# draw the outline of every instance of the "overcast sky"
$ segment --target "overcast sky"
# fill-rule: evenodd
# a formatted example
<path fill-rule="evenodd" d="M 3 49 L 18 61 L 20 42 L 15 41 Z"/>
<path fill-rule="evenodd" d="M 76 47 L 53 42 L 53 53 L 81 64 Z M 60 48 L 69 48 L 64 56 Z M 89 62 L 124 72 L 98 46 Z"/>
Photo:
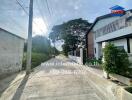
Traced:
<path fill-rule="evenodd" d="M 46 0 L 34 0 L 34 34 L 39 34 L 43 35 L 48 36 L 49 31 L 52 27 L 54 25 L 62 23 L 71 19 L 80 18 L 82 18 L 88 20 L 89 22 L 93 22 L 94 21 L 96 17 L 109 13 L 111 13 L 110 12 L 109 8 L 115 5 L 119 5 L 123 7 L 127 10 L 128 9 L 132 9 L 132 0 L 47 0 L 49 6 L 50 12 L 49 14 L 48 8 L 46 2 Z M 28 16 L 22 8 L 23 6 L 27 13 L 28 11 L 29 0 L 18 0 L 22 7 L 21 8 L 17 1 L 17 0 L 0 0 L 0 27 L 5 29 L 15 34 L 20 36 L 25 37 L 27 36 Z"/>

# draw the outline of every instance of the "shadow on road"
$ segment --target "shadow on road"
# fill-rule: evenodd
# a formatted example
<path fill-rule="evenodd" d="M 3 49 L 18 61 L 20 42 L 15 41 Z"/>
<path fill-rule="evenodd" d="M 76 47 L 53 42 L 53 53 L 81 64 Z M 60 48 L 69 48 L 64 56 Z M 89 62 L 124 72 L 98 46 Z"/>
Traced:
<path fill-rule="evenodd" d="M 18 88 L 17 88 L 16 92 L 13 97 L 12 100 L 20 100 L 21 95 L 22 95 L 24 89 L 29 77 L 29 75 L 25 75 L 25 76 L 22 81 Z"/>
<path fill-rule="evenodd" d="M 4 92 L 9 86 L 17 76 L 19 74 L 17 73 L 16 73 L 12 75 L 6 75 L 9 77 L 4 77 L 1 79 L 0 80 L 0 98 L 1 96 Z"/>

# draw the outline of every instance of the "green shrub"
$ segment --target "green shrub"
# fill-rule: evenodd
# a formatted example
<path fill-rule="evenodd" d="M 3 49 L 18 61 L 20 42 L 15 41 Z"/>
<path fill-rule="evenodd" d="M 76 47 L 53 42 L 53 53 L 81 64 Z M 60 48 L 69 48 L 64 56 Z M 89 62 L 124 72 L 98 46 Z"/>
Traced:
<path fill-rule="evenodd" d="M 105 46 L 104 51 L 104 58 L 103 69 L 108 73 L 114 73 L 118 74 L 125 75 L 128 70 L 129 63 L 128 56 L 124 49 L 119 49 L 115 46 L 114 45 L 114 44 L 109 43 Z"/>
<path fill-rule="evenodd" d="M 117 72 L 117 74 L 126 75 L 130 64 L 129 61 L 128 56 L 124 49 L 118 49 L 118 53 L 116 61 L 116 65 L 118 69 Z"/>
<path fill-rule="evenodd" d="M 102 60 L 101 59 L 97 60 L 96 58 L 89 59 L 91 58 L 87 58 L 86 61 L 86 65 L 101 65 L 102 64 Z"/>

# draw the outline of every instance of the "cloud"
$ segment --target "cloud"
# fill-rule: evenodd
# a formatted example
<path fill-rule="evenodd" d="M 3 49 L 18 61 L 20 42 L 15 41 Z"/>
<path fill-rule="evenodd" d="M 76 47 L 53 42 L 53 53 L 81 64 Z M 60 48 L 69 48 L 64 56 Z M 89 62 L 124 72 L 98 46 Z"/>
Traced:
<path fill-rule="evenodd" d="M 77 10 L 80 8 L 78 6 L 74 6 L 74 9 Z"/>
<path fill-rule="evenodd" d="M 46 25 L 41 17 L 37 17 L 39 18 L 34 18 L 33 21 L 33 29 L 34 35 L 45 35 L 46 37 L 47 33 L 47 29 Z"/>
<path fill-rule="evenodd" d="M 132 1 L 132 0 L 47 0 L 49 4 L 49 8 L 53 11 L 51 11 L 52 18 L 50 17 L 46 4 L 45 0 L 34 0 L 34 17 L 40 17 L 45 19 L 45 23 L 51 27 L 52 26 L 58 24 L 60 24 L 69 20 L 82 17 L 84 19 L 86 19 L 92 22 L 94 21 L 96 17 L 109 13 L 111 13 L 110 12 L 109 8 L 115 5 L 120 5 L 126 8 L 127 9 L 131 9 Z M 20 35 L 23 37 L 27 36 L 28 20 L 28 15 L 24 14 L 24 13 L 23 9 L 19 6 L 15 0 L 0 0 L 0 12 L 1 12 L 0 16 L 3 16 L 1 17 L 0 18 L 0 27 L 6 26 L 6 29 L 9 30 L 15 34 Z M 19 0 L 21 3 L 25 8 L 28 12 L 29 0 Z M 11 28 L 14 27 L 16 28 Z M 10 17 L 10 21 L 9 19 Z M 17 33 L 16 31 L 17 29 Z M 39 8 L 41 9 L 38 9 Z M 14 21 L 11 21 L 12 20 Z"/>

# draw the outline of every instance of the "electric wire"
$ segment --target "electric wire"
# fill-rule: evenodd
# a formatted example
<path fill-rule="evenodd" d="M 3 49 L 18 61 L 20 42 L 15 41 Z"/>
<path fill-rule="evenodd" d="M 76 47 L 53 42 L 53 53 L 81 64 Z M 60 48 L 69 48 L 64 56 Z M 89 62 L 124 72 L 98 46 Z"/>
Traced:
<path fill-rule="evenodd" d="M 44 21 L 47 28 L 48 30 L 49 28 L 49 26 L 47 22 L 46 21 L 45 17 L 44 17 L 42 12 L 41 11 L 41 7 L 39 6 L 39 2 L 36 2 L 38 9 L 39 12 L 43 20 Z"/>
<path fill-rule="evenodd" d="M 17 4 L 22 8 L 25 13 L 29 16 L 29 14 L 25 9 L 21 3 L 17 0 L 16 0 Z M 33 21 L 33 23 L 37 25 L 38 27 L 38 24 L 37 23 Z M 39 30 L 43 33 L 46 33 L 42 31 L 42 29 Z"/>

